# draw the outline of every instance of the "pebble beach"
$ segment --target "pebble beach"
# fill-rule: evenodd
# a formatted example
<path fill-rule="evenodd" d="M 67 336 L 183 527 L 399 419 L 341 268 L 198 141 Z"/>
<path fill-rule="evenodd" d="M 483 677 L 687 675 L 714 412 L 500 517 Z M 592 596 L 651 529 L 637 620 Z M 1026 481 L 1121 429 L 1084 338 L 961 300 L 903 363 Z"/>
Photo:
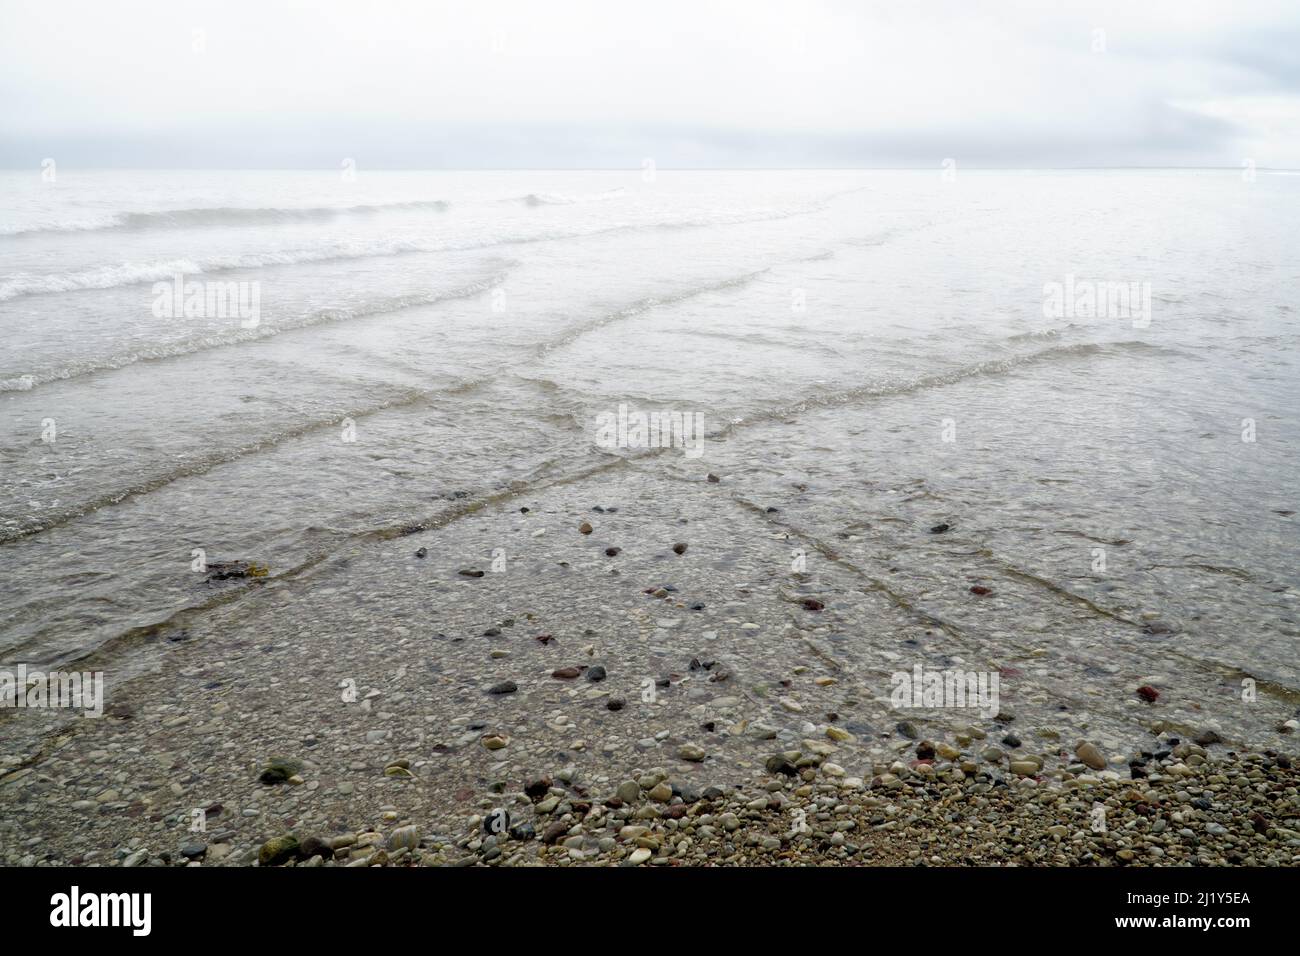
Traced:
<path fill-rule="evenodd" d="M 767 509 L 728 511 L 747 498 L 733 477 L 704 473 L 689 498 L 702 506 L 683 522 L 683 501 L 613 493 L 645 485 L 603 475 L 606 505 L 577 506 L 586 489 L 564 484 L 471 507 L 453 495 L 456 519 L 366 546 L 304 576 L 276 580 L 217 568 L 210 587 L 239 598 L 139 635 L 132 649 L 141 673 L 110 685 L 102 719 L 29 711 L 4 714 L 6 749 L 0 768 L 0 861 L 7 865 L 172 866 L 656 865 L 677 866 L 1295 865 L 1300 859 L 1300 793 L 1290 758 L 1295 719 L 1266 693 L 1257 705 L 1277 715 L 1263 747 L 1230 734 L 1193 702 L 1143 684 L 1111 689 L 1124 720 L 1101 720 L 1024 669 L 986 659 L 1004 675 L 997 713 L 970 708 L 897 709 L 890 699 L 891 649 L 940 644 L 963 661 L 958 638 L 918 613 L 863 593 L 849 569 L 834 564 L 802 579 L 748 565 L 726 549 L 740 515 L 782 524 L 772 546 L 786 551 L 794 538 L 785 515 L 801 493 Z M 518 563 L 538 561 L 525 602 L 505 574 L 462 563 L 464 553 L 491 554 L 474 536 L 505 542 Z M 346 583 L 388 581 L 387 589 L 360 601 Z M 872 632 L 872 643 L 837 640 L 845 628 Z M 452 610 L 431 622 L 421 610 L 431 599 Z"/>
<path fill-rule="evenodd" d="M 102 717 L 64 707 L 0 708 L 0 862 L 7 866 L 742 865 L 1294 865 L 1299 850 L 1293 757 L 1300 724 L 1297 431 L 1291 235 L 1298 177 L 1264 174 L 1247 190 L 1235 170 L 876 170 L 667 170 L 652 179 L 610 171 L 373 171 L 347 187 L 307 171 L 80 171 L 58 192 L 8 174 L 23 221 L 0 245 L 7 350 L 0 369 L 0 676 L 19 670 L 104 675 Z M 174 308 L 189 281 L 257 293 L 257 316 Z M 1122 314 L 1078 314 L 1075 292 L 1111 277 L 1138 291 Z"/>

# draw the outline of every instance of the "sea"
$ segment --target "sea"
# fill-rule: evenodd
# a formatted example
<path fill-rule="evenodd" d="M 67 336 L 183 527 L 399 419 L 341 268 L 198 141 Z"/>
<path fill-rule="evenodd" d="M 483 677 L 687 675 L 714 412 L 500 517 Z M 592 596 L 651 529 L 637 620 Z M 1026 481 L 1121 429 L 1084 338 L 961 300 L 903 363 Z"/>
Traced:
<path fill-rule="evenodd" d="M 228 604 L 268 580 L 286 583 L 342 551 L 437 525 L 450 537 L 469 508 L 519 507 L 535 484 L 585 474 L 617 455 L 656 460 L 707 490 L 706 472 L 758 509 L 753 526 L 735 525 L 732 548 L 781 532 L 822 544 L 821 558 L 850 561 L 865 585 L 927 622 L 1062 668 L 1062 694 L 1077 686 L 1072 667 L 1120 683 L 1124 709 L 1146 706 L 1132 690 L 1151 683 L 1167 696 L 1190 684 L 1208 715 L 1263 738 L 1299 704 L 1300 468 L 1300 174 L 1263 170 L 967 170 L 273 171 L 5 170 L 0 184 L 0 667 L 116 666 L 115 652 L 171 620 Z M 1266 718 L 1251 710 L 1248 690 L 1273 700 Z M 847 639 L 868 643 L 889 638 L 866 627 Z"/>

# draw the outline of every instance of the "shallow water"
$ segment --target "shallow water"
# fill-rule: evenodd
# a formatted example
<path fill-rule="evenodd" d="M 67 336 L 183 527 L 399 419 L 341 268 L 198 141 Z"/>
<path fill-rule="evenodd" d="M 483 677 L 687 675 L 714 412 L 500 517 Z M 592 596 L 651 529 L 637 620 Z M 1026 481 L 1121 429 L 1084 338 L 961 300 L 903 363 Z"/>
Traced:
<path fill-rule="evenodd" d="M 1295 223 L 1300 177 L 1225 171 L 959 172 L 667 172 L 646 183 L 637 172 L 362 173 L 353 183 L 327 173 L 62 173 L 54 185 L 22 173 L 0 173 L 0 463 L 0 662 L 50 665 L 94 653 L 108 671 L 131 669 L 132 636 L 187 609 L 217 608 L 262 581 L 215 581 L 192 568 L 193 556 L 264 563 L 314 623 L 417 615 L 439 631 L 439 602 L 404 604 L 405 575 L 383 560 L 425 544 L 448 576 L 514 540 L 502 523 L 543 489 L 625 455 L 630 470 L 608 486 L 630 533 L 684 518 L 693 530 L 691 586 L 735 607 L 695 629 L 717 634 L 737 671 L 780 672 L 770 634 L 792 613 L 780 590 L 822 595 L 825 612 L 792 612 L 858 671 L 866 700 L 887 696 L 889 670 L 960 659 L 1034 686 L 1014 706 L 1038 718 L 1062 703 L 1113 729 L 1142 717 L 1133 688 L 1152 682 L 1179 716 L 1263 740 L 1297 705 L 1297 357 Z M 703 454 L 600 446 L 597 417 L 620 406 L 703 416 Z M 579 600 L 545 556 L 496 580 L 503 615 L 511 591 L 547 604 L 640 615 L 647 580 Z M 257 283 L 257 323 L 229 314 L 158 318 L 154 284 L 182 272 L 188 280 Z M 1136 308 L 1046 316 L 1046 283 L 1137 283 Z M 549 531 L 567 534 L 600 498 L 598 472 Z M 1241 678 L 1260 682 L 1261 707 L 1241 703 Z M 791 570 L 793 550 L 807 554 L 802 577 Z M 762 579 L 754 597 L 722 597 Z M 706 471 L 725 476 L 711 500 Z"/>

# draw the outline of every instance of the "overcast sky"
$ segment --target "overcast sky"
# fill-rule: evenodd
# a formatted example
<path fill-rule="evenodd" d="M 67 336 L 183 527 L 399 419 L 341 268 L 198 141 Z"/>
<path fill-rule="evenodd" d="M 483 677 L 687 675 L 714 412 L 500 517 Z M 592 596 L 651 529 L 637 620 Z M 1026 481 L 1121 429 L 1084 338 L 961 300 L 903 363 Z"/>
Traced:
<path fill-rule="evenodd" d="M 937 166 L 949 156 L 966 166 L 1210 165 L 1300 167 L 1300 0 L 1065 2 L 959 2 L 626 0 L 303 0 L 124 0 L 0 0 L 0 166 L 36 168 L 47 155 L 69 166 L 334 167 L 346 156 L 364 167 L 637 167 L 648 156 L 660 166 Z"/>

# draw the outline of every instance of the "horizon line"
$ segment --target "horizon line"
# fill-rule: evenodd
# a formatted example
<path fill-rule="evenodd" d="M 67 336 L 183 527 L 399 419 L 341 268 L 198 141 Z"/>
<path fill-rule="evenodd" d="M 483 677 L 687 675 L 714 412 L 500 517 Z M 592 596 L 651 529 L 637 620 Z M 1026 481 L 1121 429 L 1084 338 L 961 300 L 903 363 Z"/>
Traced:
<path fill-rule="evenodd" d="M 359 166 L 356 171 L 414 172 L 642 172 L 641 166 L 471 166 L 461 167 L 419 166 Z M 656 172 L 718 171 L 723 172 L 798 171 L 816 172 L 845 171 L 944 171 L 942 164 L 931 166 L 655 166 Z M 958 164 L 956 169 L 968 171 L 1014 171 L 1027 172 L 1052 171 L 1143 170 L 1240 171 L 1245 166 L 1165 165 L 1107 165 L 1051 166 L 1047 165 L 965 166 Z M 90 166 L 72 165 L 68 168 L 89 171 L 193 171 L 216 172 L 247 171 L 338 172 L 338 167 L 328 166 Z M 1254 170 L 1262 171 L 1300 172 L 1300 167 L 1280 167 L 1255 165 Z M 41 170 L 39 162 L 34 165 L 12 166 L 0 165 L 0 171 Z"/>

